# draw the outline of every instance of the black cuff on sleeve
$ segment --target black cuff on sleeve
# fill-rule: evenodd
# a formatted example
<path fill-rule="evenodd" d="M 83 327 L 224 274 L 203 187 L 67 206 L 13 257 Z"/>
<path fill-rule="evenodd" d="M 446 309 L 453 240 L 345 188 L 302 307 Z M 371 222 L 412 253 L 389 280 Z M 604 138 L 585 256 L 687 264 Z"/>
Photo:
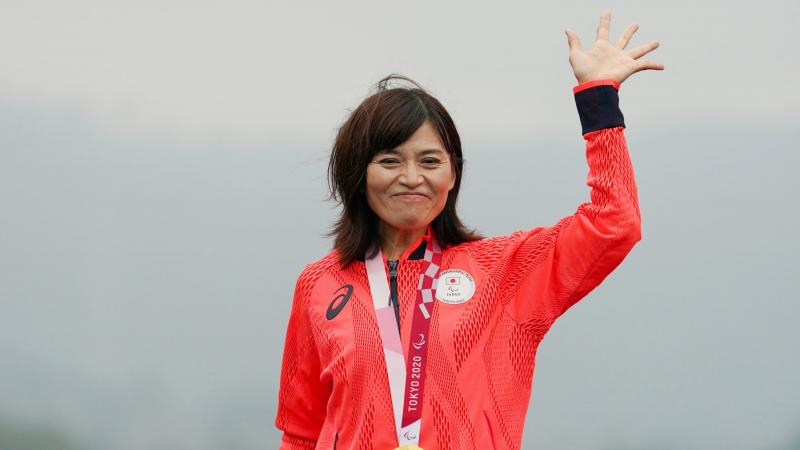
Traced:
<path fill-rule="evenodd" d="M 600 85 L 582 90 L 574 95 L 582 127 L 582 133 L 584 134 L 601 129 L 619 126 L 624 126 L 624 118 L 618 104 L 619 101 L 617 89 L 610 85 Z"/>

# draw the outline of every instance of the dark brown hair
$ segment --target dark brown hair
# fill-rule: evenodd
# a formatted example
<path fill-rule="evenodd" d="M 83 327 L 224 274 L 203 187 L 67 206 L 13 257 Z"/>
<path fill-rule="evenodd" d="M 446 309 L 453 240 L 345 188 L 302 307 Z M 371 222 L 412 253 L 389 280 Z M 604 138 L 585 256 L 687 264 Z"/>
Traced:
<path fill-rule="evenodd" d="M 341 214 L 328 236 L 335 238 L 334 247 L 338 249 L 341 266 L 346 266 L 352 262 L 363 259 L 365 253 L 372 243 L 378 242 L 378 217 L 368 205 L 365 191 L 367 166 L 378 151 L 397 147 L 410 138 L 425 121 L 429 121 L 437 131 L 454 166 L 456 178 L 454 186 L 450 192 L 443 210 L 432 222 L 431 226 L 441 246 L 445 247 L 482 238 L 476 232 L 465 227 L 456 213 L 456 205 L 463 169 L 462 149 L 459 136 L 452 118 L 440 102 L 413 80 L 402 75 L 392 74 L 378 81 L 373 88 L 378 91 L 368 97 L 353 111 L 339 129 L 330 157 L 328 169 L 328 181 L 331 199 L 336 200 L 342 207 Z M 390 81 L 399 79 L 410 82 L 414 87 L 388 87 Z"/>

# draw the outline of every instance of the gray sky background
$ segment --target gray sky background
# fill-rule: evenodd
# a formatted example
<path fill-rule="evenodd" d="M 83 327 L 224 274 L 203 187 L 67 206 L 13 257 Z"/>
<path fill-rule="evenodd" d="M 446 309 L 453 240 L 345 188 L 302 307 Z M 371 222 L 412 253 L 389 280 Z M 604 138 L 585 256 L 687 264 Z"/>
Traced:
<path fill-rule="evenodd" d="M 573 28 L 589 48 L 602 10 L 612 11 L 611 36 L 615 39 L 629 22 L 641 24 L 630 46 L 658 39 L 662 46 L 648 56 L 667 70 L 639 72 L 624 82 L 619 96 L 640 194 L 644 237 L 619 268 L 599 287 L 561 318 L 540 346 L 523 447 L 539 449 L 800 449 L 800 363 L 797 359 L 798 274 L 797 151 L 800 94 L 796 42 L 800 5 L 796 2 L 546 2 L 325 2 L 310 3 L 159 1 L 0 2 L 0 447 L 33 449 L 35 440 L 86 449 L 275 449 L 279 434 L 273 424 L 283 339 L 296 275 L 331 246 L 322 236 L 337 211 L 325 200 L 325 161 L 337 127 L 380 78 L 395 71 L 416 79 L 443 102 L 460 128 L 467 166 L 459 209 L 468 224 L 491 236 L 554 223 L 587 199 L 585 148 L 571 90 L 576 83 L 570 68 L 564 27 Z"/>

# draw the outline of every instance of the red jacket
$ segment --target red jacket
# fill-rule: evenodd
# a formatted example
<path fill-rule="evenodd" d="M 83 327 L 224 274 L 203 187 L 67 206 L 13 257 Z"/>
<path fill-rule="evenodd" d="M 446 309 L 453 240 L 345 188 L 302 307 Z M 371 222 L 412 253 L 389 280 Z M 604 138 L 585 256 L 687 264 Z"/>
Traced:
<path fill-rule="evenodd" d="M 574 93 L 584 133 L 591 201 L 580 205 L 575 213 L 548 227 L 540 227 L 444 248 L 441 273 L 461 274 L 475 292 L 454 302 L 436 301 L 432 313 L 420 445 L 423 449 L 519 449 L 531 391 L 537 346 L 557 318 L 594 288 L 618 266 L 640 237 L 640 219 L 634 175 L 626 143 L 622 115 L 618 107 L 618 82 L 602 80 L 575 86 Z M 342 270 L 335 250 L 305 268 L 297 281 L 285 340 L 276 426 L 284 432 L 280 449 L 393 449 L 398 445 L 387 374 L 364 262 L 358 260 Z M 421 255 L 429 234 L 407 249 L 398 266 L 398 284 L 402 344 L 407 349 Z"/>

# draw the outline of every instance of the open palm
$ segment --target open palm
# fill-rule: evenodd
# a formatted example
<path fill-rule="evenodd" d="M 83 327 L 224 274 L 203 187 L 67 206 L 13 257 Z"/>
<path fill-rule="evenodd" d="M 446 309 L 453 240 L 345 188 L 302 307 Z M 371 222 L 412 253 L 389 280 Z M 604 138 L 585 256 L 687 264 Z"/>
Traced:
<path fill-rule="evenodd" d="M 631 24 L 626 28 L 615 43 L 609 42 L 608 38 L 610 26 L 610 12 L 604 11 L 601 16 L 594 45 L 588 52 L 581 49 L 581 41 L 575 32 L 569 29 L 564 30 L 568 38 L 569 50 L 569 61 L 579 83 L 602 79 L 612 79 L 621 83 L 631 75 L 642 70 L 664 70 L 664 66 L 649 60 L 640 58 L 658 47 L 659 43 L 655 41 L 642 45 L 626 51 L 625 49 L 634 33 L 638 30 L 638 24 Z"/>

